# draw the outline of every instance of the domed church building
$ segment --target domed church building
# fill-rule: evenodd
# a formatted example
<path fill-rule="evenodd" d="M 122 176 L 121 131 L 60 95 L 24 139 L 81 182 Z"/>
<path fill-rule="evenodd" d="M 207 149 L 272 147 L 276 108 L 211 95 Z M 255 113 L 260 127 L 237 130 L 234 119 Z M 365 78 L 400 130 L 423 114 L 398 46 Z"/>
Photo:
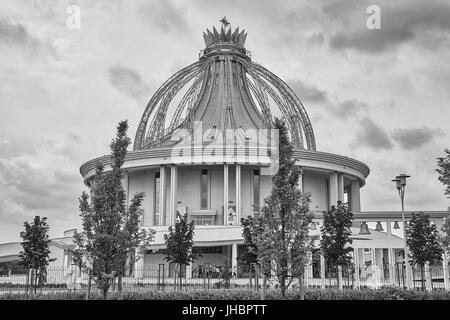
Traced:
<path fill-rule="evenodd" d="M 253 61 L 245 45 L 247 33 L 239 28 L 234 29 L 224 17 L 221 27 L 203 32 L 205 48 L 201 50 L 197 61 L 175 73 L 156 91 L 143 111 L 135 136 L 133 150 L 128 152 L 124 166 L 126 173 L 123 183 L 129 198 L 138 192 L 144 192 L 142 227 L 156 230 L 155 239 L 146 250 L 145 257 L 136 263 L 128 275 L 135 278 L 147 277 L 151 267 L 163 265 L 172 275 L 173 267 L 164 260 L 164 235 L 175 222 L 178 214 L 186 213 L 195 224 L 194 248 L 203 254 L 186 272 L 186 277 L 193 277 L 196 267 L 223 265 L 226 260 L 239 273 L 238 258 L 243 241 L 240 219 L 259 211 L 272 188 L 272 176 L 277 170 L 277 132 L 273 129 L 274 117 L 280 117 L 286 122 L 291 140 L 294 145 L 296 165 L 301 169 L 299 184 L 300 191 L 311 193 L 310 211 L 315 215 L 309 231 L 318 244 L 322 222 L 322 213 L 339 200 L 347 204 L 354 215 L 352 231 L 353 260 L 358 266 L 375 265 L 393 265 L 404 260 L 399 254 L 404 241 L 393 233 L 401 219 L 401 212 L 361 212 L 360 195 L 370 171 L 368 166 L 360 161 L 341 155 L 318 151 L 311 122 L 299 97 L 284 81 L 265 67 Z M 80 171 L 86 185 L 90 186 L 95 175 L 96 163 L 102 163 L 106 171 L 110 170 L 110 155 L 89 160 L 81 166 Z M 309 279 L 325 279 L 324 257 L 313 255 L 312 264 L 308 267 Z M 427 212 L 439 228 L 448 212 Z M 65 237 L 64 255 L 70 255 L 73 244 Z M 378 273 L 378 277 L 394 279 L 392 267 L 388 273 Z M 8 243 L 8 259 L 13 259 L 15 250 Z M 63 258 L 55 263 L 70 265 L 70 259 Z M 411 217 L 411 212 L 406 212 L 406 218 Z"/>
<path fill-rule="evenodd" d="M 195 248 L 203 253 L 190 269 L 200 265 L 222 265 L 227 259 L 235 269 L 238 263 L 239 248 L 243 241 L 240 219 L 259 211 L 272 187 L 271 175 L 276 172 L 277 162 L 276 132 L 272 131 L 274 117 L 281 117 L 286 122 L 295 150 L 296 165 L 301 168 L 299 186 L 303 192 L 312 193 L 310 208 L 315 217 L 310 233 L 318 238 L 323 212 L 339 200 L 347 204 L 354 215 L 354 261 L 363 265 L 367 260 L 379 264 L 396 262 L 395 250 L 403 247 L 402 239 L 391 233 L 392 222 L 397 227 L 401 212 L 360 212 L 360 189 L 364 186 L 370 171 L 368 166 L 360 161 L 345 156 L 317 151 L 313 128 L 307 113 L 300 99 L 284 81 L 265 67 L 253 61 L 245 45 L 247 33 L 239 28 L 233 29 L 225 17 L 219 32 L 215 27 L 203 33 L 205 47 L 200 53 L 197 61 L 174 74 L 155 92 L 144 111 L 135 135 L 133 151 L 128 152 L 124 166 L 127 172 L 123 183 L 129 195 L 145 191 L 143 226 L 156 230 L 155 240 L 148 249 L 144 259 L 137 264 L 136 270 L 165 263 L 163 236 L 175 221 L 177 214 L 188 213 L 189 219 L 195 223 Z M 86 185 L 90 185 L 95 174 L 96 163 L 101 162 L 107 171 L 111 157 L 103 156 L 84 163 L 80 170 Z M 377 222 L 376 230 L 369 230 L 367 222 Z M 434 213 L 437 223 L 441 223 L 443 213 Z"/>

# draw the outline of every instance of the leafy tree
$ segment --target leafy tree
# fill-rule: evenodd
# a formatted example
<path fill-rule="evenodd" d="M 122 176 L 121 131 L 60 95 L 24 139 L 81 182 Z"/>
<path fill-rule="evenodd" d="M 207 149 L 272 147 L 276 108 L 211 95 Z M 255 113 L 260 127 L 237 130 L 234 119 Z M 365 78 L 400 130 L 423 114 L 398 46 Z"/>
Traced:
<path fill-rule="evenodd" d="M 249 265 L 253 263 L 257 263 L 258 259 L 256 243 L 253 242 L 253 235 L 256 233 L 255 228 L 256 226 L 254 217 L 248 216 L 241 218 L 242 234 L 244 241 L 239 259 L 244 265 Z"/>
<path fill-rule="evenodd" d="M 442 234 L 439 234 L 439 241 L 443 250 L 444 254 L 448 260 L 450 256 L 450 218 L 448 217 L 444 219 L 444 222 L 441 228 Z"/>
<path fill-rule="evenodd" d="M 445 148 L 446 157 L 441 157 L 437 158 L 437 164 L 438 168 L 436 170 L 439 174 L 438 180 L 446 187 L 444 194 L 450 198 L 450 150 Z M 446 218 L 442 227 L 441 230 L 444 233 L 438 236 L 443 250 L 448 260 L 450 256 L 450 218 Z M 448 209 L 450 212 L 450 207 Z"/>
<path fill-rule="evenodd" d="M 445 152 L 446 156 L 437 158 L 437 164 L 438 168 L 436 170 L 439 174 L 438 180 L 446 187 L 444 194 L 448 196 L 450 199 L 450 150 L 445 148 Z"/>
<path fill-rule="evenodd" d="M 82 220 L 83 231 L 74 233 L 74 241 L 76 245 L 74 252 L 74 261 L 80 264 L 83 270 L 92 276 L 98 287 L 102 290 L 104 299 L 106 299 L 108 290 L 116 277 L 120 279 L 127 269 L 143 256 L 145 247 L 153 239 L 154 231 L 141 228 L 142 205 L 144 193 L 137 193 L 130 201 L 130 205 L 126 207 L 126 196 L 122 184 L 124 173 L 122 168 L 130 141 L 126 134 L 128 127 L 127 120 L 118 123 L 116 137 L 110 144 L 111 154 L 111 170 L 105 173 L 102 164 L 97 164 L 96 173 L 91 190 L 91 197 L 84 191 L 79 199 L 80 216 Z"/>
<path fill-rule="evenodd" d="M 430 223 L 429 215 L 422 212 L 418 213 L 419 214 L 414 213 L 406 228 L 406 235 L 407 243 L 413 262 L 421 266 L 422 276 L 422 280 L 424 277 L 424 266 L 426 262 L 432 262 L 435 260 L 441 260 L 443 251 L 441 246 L 438 240 L 439 236 L 436 225 Z"/>
<path fill-rule="evenodd" d="M 181 279 L 182 275 L 182 265 L 188 265 L 200 256 L 193 249 L 194 243 L 193 239 L 194 233 L 194 221 L 188 222 L 188 214 L 186 213 L 182 216 L 177 213 L 177 220 L 174 227 L 169 225 L 168 234 L 163 235 L 167 249 L 166 253 L 165 260 L 171 263 L 177 264 L 179 266 L 180 288 L 182 287 Z"/>
<path fill-rule="evenodd" d="M 50 253 L 49 244 L 51 241 L 48 234 L 49 230 L 49 226 L 46 221 L 47 221 L 47 217 L 40 218 L 40 216 L 35 216 L 33 223 L 24 222 L 25 231 L 21 231 L 20 235 L 23 240 L 22 244 L 23 250 L 19 254 L 19 258 L 20 260 L 18 264 L 23 267 L 37 270 L 38 274 L 34 284 L 35 285 L 37 280 L 40 286 L 45 280 L 46 268 L 50 262 L 56 261 L 56 258 L 50 258 Z"/>
<path fill-rule="evenodd" d="M 331 209 L 323 213 L 323 224 L 321 228 L 321 237 L 320 244 L 321 250 L 328 264 L 334 266 L 347 266 L 351 261 L 350 253 L 353 249 L 349 245 L 353 242 L 350 238 L 353 215 L 349 210 L 347 206 L 340 201 L 338 201 L 336 206 L 331 206 Z"/>
<path fill-rule="evenodd" d="M 270 195 L 265 200 L 265 204 L 261 212 L 255 214 L 255 233 L 252 241 L 256 244 L 258 260 L 265 270 L 269 260 L 273 276 L 272 278 L 279 283 L 282 297 L 285 298 L 285 292 L 294 278 L 303 279 L 304 269 L 307 259 L 307 253 L 312 247 L 312 241 L 308 234 L 309 226 L 312 216 L 309 210 L 310 196 L 302 194 L 298 188 L 299 168 L 295 166 L 295 161 L 293 157 L 293 146 L 289 139 L 287 127 L 282 120 L 275 119 L 275 129 L 278 129 L 279 137 L 279 170 L 272 178 L 273 187 Z M 303 293 L 303 285 L 301 280 L 300 289 Z"/>

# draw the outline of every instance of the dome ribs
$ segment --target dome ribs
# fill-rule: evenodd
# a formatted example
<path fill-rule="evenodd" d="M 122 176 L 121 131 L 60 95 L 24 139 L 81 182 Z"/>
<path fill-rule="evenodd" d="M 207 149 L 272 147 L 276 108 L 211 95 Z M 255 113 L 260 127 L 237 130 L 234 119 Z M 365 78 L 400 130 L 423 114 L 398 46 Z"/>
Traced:
<path fill-rule="evenodd" d="M 167 80 L 156 92 L 147 105 L 137 129 L 134 144 L 134 150 L 153 148 L 157 146 L 172 146 L 178 141 L 172 141 L 171 134 L 179 128 L 187 128 L 187 135 L 192 134 L 197 121 L 201 122 L 203 132 L 214 129 L 214 135 L 207 143 L 211 143 L 225 134 L 227 129 L 237 130 L 240 136 L 245 136 L 248 129 L 270 129 L 273 124 L 271 108 L 276 107 L 286 121 L 292 139 L 297 149 L 316 150 L 313 128 L 302 102 L 285 82 L 267 69 L 251 61 L 250 53 L 244 48 L 247 35 L 244 29 L 240 32 L 239 27 L 233 30 L 228 24 L 220 28 L 220 32 L 214 27 L 202 33 L 206 48 L 201 52 L 199 61 L 179 71 Z M 179 101 L 175 107 L 173 100 Z M 167 124 L 166 117 L 171 117 Z M 183 89 L 183 95 L 179 92 Z"/>

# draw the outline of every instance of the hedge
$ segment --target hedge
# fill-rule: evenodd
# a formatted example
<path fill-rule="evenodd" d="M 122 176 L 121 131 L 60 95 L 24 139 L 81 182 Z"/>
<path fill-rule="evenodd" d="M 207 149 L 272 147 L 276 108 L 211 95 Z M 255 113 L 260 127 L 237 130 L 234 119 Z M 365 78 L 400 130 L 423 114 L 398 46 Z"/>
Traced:
<path fill-rule="evenodd" d="M 405 290 L 393 287 L 386 287 L 378 290 L 367 289 L 367 290 L 350 290 L 339 291 L 335 289 L 322 289 L 308 290 L 305 295 L 305 300 L 450 300 L 450 291 L 421 291 Z M 221 289 L 217 290 L 179 291 L 180 292 L 166 291 L 123 292 L 122 297 L 123 300 L 260 300 L 260 292 L 252 290 Z M 23 293 L 6 293 L 0 294 L 0 300 L 23 300 L 27 299 L 34 300 L 85 300 L 85 292 L 68 292 L 53 292 L 37 294 L 29 294 L 28 296 Z M 281 295 L 279 291 L 275 290 L 267 290 L 266 295 L 266 300 L 277 300 L 281 299 Z M 300 300 L 300 295 L 298 291 L 291 290 L 286 292 L 286 300 Z M 119 294 L 115 292 L 108 295 L 108 299 L 112 300 L 116 300 L 120 299 Z M 99 293 L 91 294 L 90 300 L 98 300 L 102 299 Z"/>

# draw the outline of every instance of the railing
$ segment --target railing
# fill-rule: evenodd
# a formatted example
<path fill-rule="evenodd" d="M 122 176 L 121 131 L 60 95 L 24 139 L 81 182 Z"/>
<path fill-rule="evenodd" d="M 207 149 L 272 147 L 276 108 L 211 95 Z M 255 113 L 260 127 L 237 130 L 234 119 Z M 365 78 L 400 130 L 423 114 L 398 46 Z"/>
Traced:
<path fill-rule="evenodd" d="M 170 290 L 189 290 L 233 288 L 238 289 L 249 289 L 260 290 L 262 283 L 262 275 L 259 269 L 253 265 L 239 265 L 235 272 L 230 268 L 215 266 L 197 266 L 184 268 L 180 271 L 175 266 L 168 268 L 165 264 L 140 268 L 135 268 L 131 275 L 122 276 L 122 291 Z M 366 289 L 366 288 L 377 289 L 386 286 L 405 287 L 405 267 L 400 263 L 395 265 L 339 266 L 332 266 L 315 273 L 309 265 L 305 268 L 304 283 L 307 288 Z M 4 272 L 0 274 L 0 293 L 10 292 L 17 293 L 45 292 L 75 290 L 87 290 L 89 279 L 88 275 L 75 268 L 47 268 L 46 273 L 40 274 L 35 270 L 16 270 L 12 272 Z M 412 276 L 411 287 L 416 290 L 449 290 L 449 283 L 448 272 L 443 270 L 443 266 L 432 266 L 423 268 L 415 265 L 411 270 Z M 111 287 L 112 291 L 117 290 L 118 286 L 117 277 Z M 291 288 L 296 288 L 299 283 L 298 279 L 294 279 Z M 276 281 L 269 281 L 268 286 L 276 286 Z M 94 281 L 92 281 L 92 290 L 96 290 Z"/>

